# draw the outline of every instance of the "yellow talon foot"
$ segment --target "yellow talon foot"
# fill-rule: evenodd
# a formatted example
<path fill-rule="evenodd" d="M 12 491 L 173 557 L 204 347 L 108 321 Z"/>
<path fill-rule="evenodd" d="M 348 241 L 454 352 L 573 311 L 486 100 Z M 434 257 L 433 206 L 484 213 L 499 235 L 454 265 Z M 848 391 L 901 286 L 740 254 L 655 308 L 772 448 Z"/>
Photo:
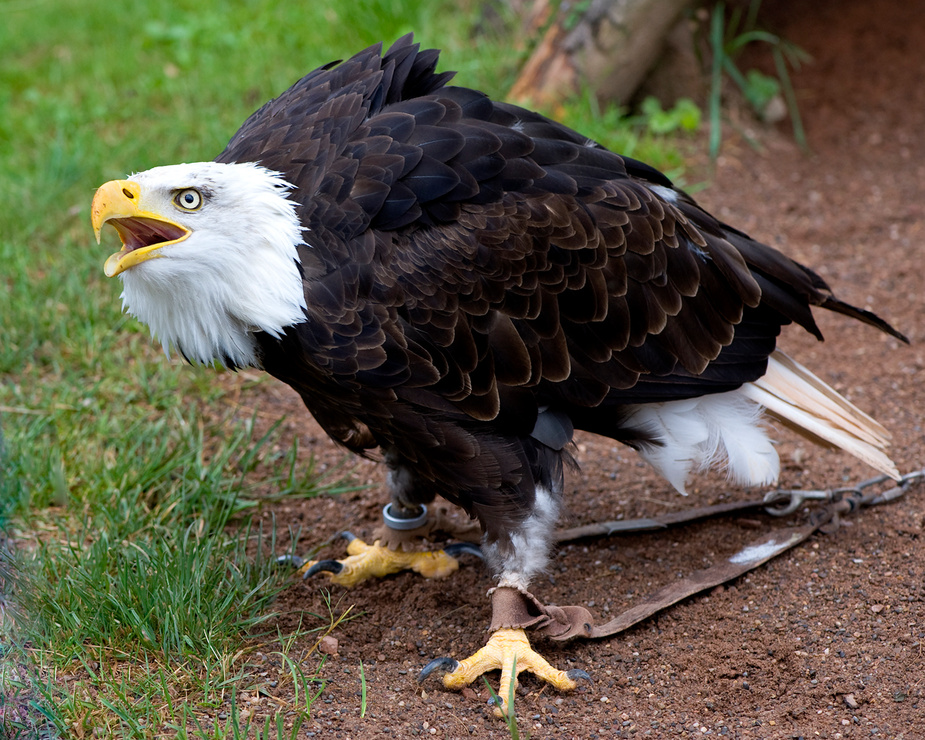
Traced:
<path fill-rule="evenodd" d="M 509 705 L 509 699 L 518 685 L 517 674 L 527 670 L 561 691 L 569 691 L 576 688 L 578 678 L 591 679 L 587 673 L 577 669 L 566 672 L 552 667 L 542 656 L 533 650 L 523 629 L 499 629 L 491 635 L 486 645 L 470 657 L 462 661 L 444 658 L 434 660 L 424 668 L 419 676 L 421 681 L 436 669 L 448 670 L 443 676 L 444 687 L 451 689 L 460 689 L 468 685 L 488 671 L 501 669 L 501 677 L 497 694 L 500 701 L 500 707 L 496 706 L 495 713 L 499 717 L 507 715 L 512 709 Z"/>
<path fill-rule="evenodd" d="M 443 550 L 428 552 L 408 552 L 393 550 L 380 545 L 378 540 L 369 545 L 357 538 L 351 538 L 347 547 L 348 556 L 342 560 L 309 561 L 301 565 L 299 572 L 304 579 L 319 572 L 327 572 L 332 582 L 350 588 L 370 578 L 379 578 L 405 570 L 412 570 L 427 578 L 442 578 L 450 575 L 459 568 L 458 560 Z"/>

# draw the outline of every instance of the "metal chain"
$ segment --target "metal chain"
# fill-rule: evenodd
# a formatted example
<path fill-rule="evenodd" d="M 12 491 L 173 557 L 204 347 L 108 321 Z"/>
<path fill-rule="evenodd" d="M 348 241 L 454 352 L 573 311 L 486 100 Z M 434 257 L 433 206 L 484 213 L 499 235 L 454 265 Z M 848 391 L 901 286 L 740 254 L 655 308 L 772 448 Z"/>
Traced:
<path fill-rule="evenodd" d="M 836 505 L 831 508 L 834 517 L 846 513 L 852 513 L 862 507 L 878 505 L 892 501 L 902 496 L 916 482 L 925 479 L 925 468 L 902 475 L 898 482 L 885 474 L 862 482 L 856 485 L 823 490 L 779 489 L 768 493 L 764 498 L 765 510 L 770 515 L 781 517 L 791 514 L 801 507 L 806 501 L 819 501 Z M 887 482 L 894 482 L 894 486 L 881 492 L 868 492 L 869 489 Z"/>

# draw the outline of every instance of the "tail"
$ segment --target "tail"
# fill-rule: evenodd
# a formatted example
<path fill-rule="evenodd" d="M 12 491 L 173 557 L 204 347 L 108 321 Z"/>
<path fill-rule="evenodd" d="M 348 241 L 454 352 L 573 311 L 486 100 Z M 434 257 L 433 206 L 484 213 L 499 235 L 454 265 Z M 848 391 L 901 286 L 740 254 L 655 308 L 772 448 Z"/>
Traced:
<path fill-rule="evenodd" d="M 871 417 L 856 407 L 804 367 L 778 350 L 770 356 L 767 373 L 763 377 L 741 387 L 742 394 L 764 407 L 773 417 L 814 442 L 843 449 L 869 465 L 896 480 L 901 478 L 895 465 L 885 452 L 891 438 L 889 432 Z"/>

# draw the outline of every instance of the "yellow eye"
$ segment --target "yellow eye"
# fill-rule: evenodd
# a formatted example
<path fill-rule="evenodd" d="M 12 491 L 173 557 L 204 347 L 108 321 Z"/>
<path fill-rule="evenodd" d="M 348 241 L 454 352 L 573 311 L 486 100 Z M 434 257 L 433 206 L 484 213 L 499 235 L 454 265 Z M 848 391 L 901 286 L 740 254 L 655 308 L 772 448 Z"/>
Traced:
<path fill-rule="evenodd" d="M 186 189 L 178 192 L 174 199 L 175 203 L 183 209 L 192 211 L 198 209 L 202 203 L 202 196 L 196 189 Z"/>

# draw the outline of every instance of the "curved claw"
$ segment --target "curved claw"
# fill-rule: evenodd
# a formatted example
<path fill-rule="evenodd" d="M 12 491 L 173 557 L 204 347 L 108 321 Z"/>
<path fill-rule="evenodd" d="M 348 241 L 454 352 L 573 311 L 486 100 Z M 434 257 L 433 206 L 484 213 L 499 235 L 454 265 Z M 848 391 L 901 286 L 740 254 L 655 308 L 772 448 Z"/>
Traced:
<path fill-rule="evenodd" d="M 443 551 L 448 555 L 452 557 L 457 557 L 462 554 L 468 554 L 473 555 L 481 559 L 485 558 L 479 546 L 473 543 L 467 542 L 459 542 L 447 545 Z"/>
<path fill-rule="evenodd" d="M 417 682 L 423 682 L 430 674 L 436 670 L 440 670 L 444 673 L 451 673 L 457 669 L 459 665 L 458 661 L 452 658 L 445 657 L 435 659 L 430 662 L 422 669 L 417 678 Z"/>
<path fill-rule="evenodd" d="M 300 570 L 308 569 L 302 573 L 303 579 L 320 571 L 326 571 L 334 573 L 338 573 L 339 571 L 332 570 L 328 567 L 314 568 L 314 561 L 308 560 L 296 554 L 279 555 L 275 561 L 279 566 L 287 565 Z M 312 555 L 323 547 L 332 543 L 338 539 L 345 539 L 349 544 L 358 538 L 351 532 L 345 530 L 335 534 L 327 540 L 315 547 L 312 551 Z M 336 563 L 337 561 L 329 560 L 327 561 L 320 561 L 326 563 Z"/>
<path fill-rule="evenodd" d="M 590 674 L 583 670 L 579 669 L 571 669 L 566 672 L 566 676 L 570 679 L 574 681 L 579 680 L 585 680 L 593 684 L 593 680 Z"/>
<path fill-rule="evenodd" d="M 294 568 L 301 568 L 307 562 L 301 557 L 294 554 L 290 554 L 288 555 L 282 555 L 277 557 L 275 561 L 277 565 L 288 565 Z"/>
<path fill-rule="evenodd" d="M 315 575 L 320 572 L 329 572 L 336 575 L 340 574 L 344 569 L 343 563 L 332 559 L 317 561 L 304 571 L 302 576 L 303 580 Z"/>

